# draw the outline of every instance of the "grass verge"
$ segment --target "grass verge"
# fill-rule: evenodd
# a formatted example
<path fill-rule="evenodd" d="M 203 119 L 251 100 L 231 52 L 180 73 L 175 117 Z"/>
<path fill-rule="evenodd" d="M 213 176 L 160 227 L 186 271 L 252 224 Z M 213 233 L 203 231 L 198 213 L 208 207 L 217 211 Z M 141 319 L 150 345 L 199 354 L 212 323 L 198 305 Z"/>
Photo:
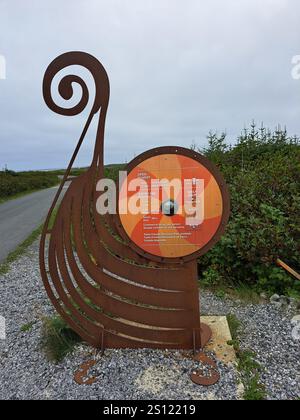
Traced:
<path fill-rule="evenodd" d="M 257 400 L 265 400 L 267 395 L 264 385 L 260 382 L 260 375 L 262 368 L 256 360 L 256 354 L 250 350 L 241 350 L 239 340 L 239 336 L 241 329 L 241 324 L 237 317 L 232 314 L 228 314 L 227 317 L 228 324 L 231 332 L 232 337 L 232 341 L 228 343 L 233 346 L 236 352 L 238 360 L 238 369 L 240 373 L 242 382 L 244 386 L 244 394 L 243 396 L 244 400 L 248 400 L 252 401 Z"/>
<path fill-rule="evenodd" d="M 83 341 L 65 322 L 60 316 L 56 316 L 51 318 L 44 318 L 43 322 L 42 345 L 44 349 L 49 360 L 57 363 L 63 360 L 65 356 L 73 352 L 75 345 Z"/>
<path fill-rule="evenodd" d="M 227 297 L 240 300 L 246 304 L 248 303 L 257 304 L 262 302 L 262 298 L 260 296 L 258 292 L 249 286 L 244 284 L 240 284 L 235 286 L 221 285 L 212 286 L 204 284 L 200 278 L 199 283 L 199 287 L 203 289 L 203 290 L 207 290 L 213 292 L 218 298 L 223 299 Z"/>
<path fill-rule="evenodd" d="M 0 275 L 2 275 L 6 274 L 9 270 L 12 263 L 17 260 L 20 256 L 24 254 L 28 248 L 30 246 L 35 242 L 41 233 L 42 231 L 42 224 L 40 227 L 33 231 L 27 239 L 22 243 L 13 251 L 10 253 L 4 262 L 0 264 Z"/>
<path fill-rule="evenodd" d="M 20 331 L 24 333 L 31 331 L 35 323 L 33 320 L 32 322 L 30 322 L 26 324 L 25 324 L 21 327 Z"/>

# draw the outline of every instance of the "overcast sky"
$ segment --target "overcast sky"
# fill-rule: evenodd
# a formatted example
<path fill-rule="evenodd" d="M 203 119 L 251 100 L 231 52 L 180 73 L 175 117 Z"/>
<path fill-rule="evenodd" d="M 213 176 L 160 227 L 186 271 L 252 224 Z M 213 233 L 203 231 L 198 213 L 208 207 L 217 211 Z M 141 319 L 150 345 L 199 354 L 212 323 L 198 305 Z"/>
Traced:
<path fill-rule="evenodd" d="M 66 167 L 88 114 L 66 117 L 55 114 L 47 108 L 43 101 L 41 90 L 43 75 L 47 66 L 57 55 L 70 50 L 86 51 L 96 56 L 108 71 L 111 87 L 111 97 L 106 128 L 105 163 L 128 162 L 137 154 L 159 145 L 177 145 L 189 147 L 194 141 L 201 146 L 206 145 L 206 136 L 210 130 L 227 131 L 229 141 L 234 141 L 243 127 L 254 119 L 272 128 L 279 123 L 286 125 L 290 134 L 300 134 L 300 80 L 292 80 L 292 56 L 300 55 L 300 0 L 62 0 L 0 0 L 0 54 L 6 58 L 6 80 L 0 80 L 0 168 L 6 164 L 14 170 Z M 95 133 L 91 130 L 76 165 L 86 167 L 90 162 Z"/>

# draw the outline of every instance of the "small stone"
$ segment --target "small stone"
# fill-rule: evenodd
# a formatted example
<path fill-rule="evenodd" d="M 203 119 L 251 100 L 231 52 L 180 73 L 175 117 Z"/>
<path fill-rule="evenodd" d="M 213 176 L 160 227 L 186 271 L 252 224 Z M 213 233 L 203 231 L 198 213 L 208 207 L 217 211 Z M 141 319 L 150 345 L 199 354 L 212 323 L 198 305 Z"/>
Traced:
<path fill-rule="evenodd" d="M 294 316 L 291 321 L 291 324 L 294 326 L 298 325 L 299 323 L 300 325 L 300 315 L 296 315 L 298 316 Z"/>
<path fill-rule="evenodd" d="M 280 298 L 281 297 L 277 294 L 275 294 L 270 298 L 270 302 L 272 303 L 277 302 L 279 302 Z"/>
<path fill-rule="evenodd" d="M 297 311 L 298 310 L 300 306 L 300 302 L 296 299 L 294 298 L 290 298 L 290 303 L 289 308 L 294 311 Z"/>
<path fill-rule="evenodd" d="M 267 300 L 267 294 L 265 293 L 261 293 L 260 296 L 262 299 Z"/>
<path fill-rule="evenodd" d="M 282 302 L 278 301 L 279 302 L 275 301 L 271 303 L 273 304 L 273 306 L 277 309 L 279 310 L 283 308 L 284 306 L 284 304 Z"/>
<path fill-rule="evenodd" d="M 104 356 L 97 356 L 97 365 L 88 374 L 97 377 L 97 382 L 90 387 L 86 386 L 79 387 L 73 380 L 74 373 L 83 362 L 93 357 L 93 350 L 86 346 L 80 345 L 76 350 L 57 365 L 49 361 L 41 347 L 42 322 L 38 321 L 36 325 L 29 334 L 20 334 L 20 327 L 33 318 L 33 308 L 37 308 L 39 313 L 52 318 L 55 314 L 44 290 L 40 285 L 38 242 L 32 245 L 32 253 L 22 257 L 12 265 L 11 271 L 4 276 L 0 276 L 0 312 L 9 319 L 7 341 L 0 343 L 0 400 L 42 399 L 61 400 L 127 399 L 192 400 L 235 400 L 242 397 L 243 391 L 241 387 L 237 387 L 238 376 L 234 367 L 218 362 L 221 379 L 220 383 L 209 389 L 195 386 L 190 380 L 190 373 L 200 368 L 190 359 L 178 356 L 171 351 L 165 352 L 158 350 L 106 350 Z M 255 359 L 261 366 L 260 379 L 266 389 L 266 400 L 296 400 L 300 395 L 300 383 L 299 379 L 300 365 L 299 353 L 300 335 L 300 324 L 291 325 L 292 317 L 298 314 L 277 310 L 274 306 L 282 307 L 279 295 L 274 299 L 275 305 L 266 304 L 244 303 L 238 306 L 234 299 L 220 299 L 207 290 L 201 293 L 201 305 L 203 313 L 222 316 L 232 312 L 245 328 L 239 338 L 241 350 L 248 349 L 255 353 Z M 1 352 L 7 347 L 7 358 L 1 357 Z M 296 303 L 290 300 L 290 304 Z"/>
<path fill-rule="evenodd" d="M 298 324 L 294 327 L 294 328 L 292 332 L 292 336 L 295 341 L 300 341 L 300 323 Z"/>
<path fill-rule="evenodd" d="M 280 296 L 279 301 L 283 304 L 281 305 L 286 306 L 290 304 L 290 299 L 288 297 L 284 296 Z"/>

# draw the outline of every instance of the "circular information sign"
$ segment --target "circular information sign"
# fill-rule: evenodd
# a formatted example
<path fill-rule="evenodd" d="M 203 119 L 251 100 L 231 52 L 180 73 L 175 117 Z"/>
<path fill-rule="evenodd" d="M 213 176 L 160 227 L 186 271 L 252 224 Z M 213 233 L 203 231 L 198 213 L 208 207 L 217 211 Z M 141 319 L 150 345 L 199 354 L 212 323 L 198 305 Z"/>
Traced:
<path fill-rule="evenodd" d="M 122 230 L 130 241 L 131 246 L 139 253 L 154 259 L 192 259 L 207 252 L 219 239 L 225 228 L 229 215 L 229 194 L 225 183 L 218 169 L 205 158 L 199 154 L 188 149 L 168 147 L 156 149 L 145 153 L 134 160 L 127 168 L 127 175 L 121 182 L 119 192 L 119 214 Z"/>

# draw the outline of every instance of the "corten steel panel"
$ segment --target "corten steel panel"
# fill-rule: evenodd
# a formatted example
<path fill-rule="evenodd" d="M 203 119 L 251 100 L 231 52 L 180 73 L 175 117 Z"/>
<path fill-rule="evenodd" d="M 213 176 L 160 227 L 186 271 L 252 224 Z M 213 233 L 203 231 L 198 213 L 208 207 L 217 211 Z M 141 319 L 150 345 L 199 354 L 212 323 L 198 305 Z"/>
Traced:
<path fill-rule="evenodd" d="M 71 108 L 62 108 L 53 101 L 51 90 L 52 82 L 57 73 L 71 65 L 79 65 L 90 71 L 95 83 L 95 97 L 86 123 L 59 189 L 47 217 L 42 235 L 40 247 L 40 263 L 42 278 L 48 295 L 59 314 L 86 341 L 97 348 L 158 348 L 189 349 L 203 347 L 210 338 L 210 330 L 205 326 L 200 325 L 199 304 L 199 294 L 197 284 L 197 273 L 196 254 L 183 259 L 164 259 L 141 253 L 124 233 L 119 218 L 115 216 L 100 217 L 96 210 L 96 183 L 104 176 L 103 151 L 105 122 L 109 99 L 109 81 L 105 70 L 99 61 L 90 55 L 82 52 L 72 52 L 61 55 L 52 62 L 46 71 L 43 84 L 43 92 L 45 101 L 50 109 L 61 115 L 72 116 L 81 113 L 88 105 L 90 96 L 88 88 L 81 77 L 70 75 L 63 77 L 58 86 L 60 96 L 67 101 L 73 97 L 72 83 L 78 83 L 82 89 L 82 96 L 78 104 Z M 58 200 L 69 175 L 77 155 L 92 121 L 95 117 L 99 119 L 92 162 L 87 172 L 72 180 L 70 185 L 60 204 Z M 229 199 L 225 184 L 215 167 L 209 166 L 220 183 L 224 200 L 224 213 L 221 225 L 214 240 L 208 245 L 213 245 L 223 232 L 229 213 Z M 174 153 L 174 148 L 163 148 L 148 152 L 138 159 L 167 152 Z M 193 153 L 193 158 L 203 161 L 199 154 L 176 148 L 187 155 Z M 139 162 L 135 159 L 128 167 L 132 168 Z"/>

